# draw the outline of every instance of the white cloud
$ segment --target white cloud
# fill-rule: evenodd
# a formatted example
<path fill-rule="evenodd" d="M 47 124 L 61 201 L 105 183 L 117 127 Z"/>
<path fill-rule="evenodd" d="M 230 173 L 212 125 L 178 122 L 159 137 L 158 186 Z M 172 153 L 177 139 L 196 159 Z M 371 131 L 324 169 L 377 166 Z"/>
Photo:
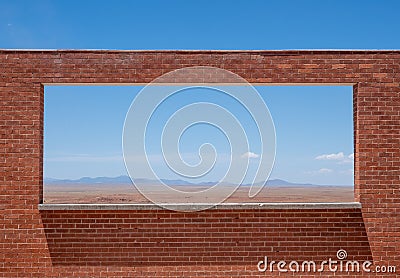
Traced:
<path fill-rule="evenodd" d="M 334 171 L 331 169 L 326 168 L 322 168 L 318 170 L 317 173 L 322 174 L 332 173 Z"/>
<path fill-rule="evenodd" d="M 315 158 L 317 160 L 342 160 L 346 157 L 345 156 L 343 152 L 340 152 L 336 154 L 335 153 L 331 154 L 326 154 L 320 155 Z"/>
<path fill-rule="evenodd" d="M 7 26 L 9 26 L 9 27 L 13 25 L 10 23 L 8 23 Z"/>
<path fill-rule="evenodd" d="M 259 156 L 258 154 L 251 152 L 247 152 L 241 155 L 242 158 L 251 158 L 249 159 L 254 158 L 258 158 Z"/>
<path fill-rule="evenodd" d="M 338 152 L 338 153 L 327 154 L 323 154 L 316 157 L 314 158 L 317 160 L 322 160 L 337 161 L 338 164 L 341 164 L 352 163 L 354 159 L 354 153 L 352 153 L 348 155 L 346 155 L 342 152 Z"/>

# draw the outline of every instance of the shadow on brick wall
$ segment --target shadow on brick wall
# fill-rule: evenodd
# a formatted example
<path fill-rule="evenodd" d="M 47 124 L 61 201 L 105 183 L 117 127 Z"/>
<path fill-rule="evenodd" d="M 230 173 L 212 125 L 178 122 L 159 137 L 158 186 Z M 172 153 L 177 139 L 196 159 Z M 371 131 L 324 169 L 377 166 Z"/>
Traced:
<path fill-rule="evenodd" d="M 336 259 L 337 249 L 346 249 L 349 260 L 372 260 L 371 253 L 360 209 L 350 209 L 292 210 L 288 209 L 270 210 L 224 210 L 216 209 L 194 213 L 186 213 L 163 210 L 96 211 L 64 210 L 55 210 L 41 211 L 42 220 L 53 265 L 107 266 L 192 265 L 254 265 L 265 256 L 272 260 L 294 260 L 298 261 L 311 260 L 318 262 L 331 258 Z"/>

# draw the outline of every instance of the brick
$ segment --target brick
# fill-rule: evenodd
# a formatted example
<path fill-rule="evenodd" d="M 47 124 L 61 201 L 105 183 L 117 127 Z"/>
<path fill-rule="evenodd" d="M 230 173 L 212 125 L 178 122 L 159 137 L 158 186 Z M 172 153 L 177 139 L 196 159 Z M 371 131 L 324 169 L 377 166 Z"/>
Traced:
<path fill-rule="evenodd" d="M 400 51 L 302 51 L 107 51 L 75 50 L 53 51 L 0 50 L 0 170 L 2 174 L 0 178 L 0 276 L 9 277 L 31 276 L 36 277 L 191 277 L 265 277 L 266 273 L 259 273 L 255 265 L 265 254 L 274 259 L 317 260 L 321 261 L 329 257 L 334 258 L 338 248 L 346 249 L 351 259 L 372 260 L 376 263 L 396 265 L 400 270 L 400 193 L 398 189 L 400 181 Z M 240 75 L 250 82 L 281 83 L 355 83 L 353 93 L 355 164 L 355 200 L 362 202 L 362 209 L 298 210 L 212 210 L 196 213 L 181 213 L 161 210 L 121 211 L 38 211 L 37 205 L 42 200 L 43 128 L 44 83 L 146 83 L 171 70 L 194 65 L 208 65 L 224 68 Z M 331 276 L 329 272 L 314 274 L 304 273 L 305 276 Z M 347 273 L 349 277 L 363 276 L 363 273 Z"/>

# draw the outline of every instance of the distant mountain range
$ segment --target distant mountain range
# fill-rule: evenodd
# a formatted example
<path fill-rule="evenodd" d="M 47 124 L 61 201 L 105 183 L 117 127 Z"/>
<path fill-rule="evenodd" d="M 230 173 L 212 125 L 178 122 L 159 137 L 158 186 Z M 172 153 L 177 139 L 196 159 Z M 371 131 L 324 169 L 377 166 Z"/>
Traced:
<path fill-rule="evenodd" d="M 123 175 L 116 177 L 83 177 L 79 179 L 64 179 L 44 178 L 44 183 L 47 184 L 131 184 L 132 182 L 129 176 Z M 191 185 L 212 186 L 218 183 L 216 182 L 207 182 L 193 183 L 182 180 L 177 180 L 161 179 L 162 182 L 168 185 Z M 294 183 L 279 179 L 272 179 L 267 181 L 267 185 L 274 186 L 286 186 L 295 185 L 310 186 L 313 184 L 303 183 Z M 136 182 L 142 184 L 157 184 L 158 181 L 142 178 L 138 178 L 140 179 L 135 179 Z M 257 183 L 258 186 L 262 183 Z M 251 184 L 244 184 L 249 186 Z"/>

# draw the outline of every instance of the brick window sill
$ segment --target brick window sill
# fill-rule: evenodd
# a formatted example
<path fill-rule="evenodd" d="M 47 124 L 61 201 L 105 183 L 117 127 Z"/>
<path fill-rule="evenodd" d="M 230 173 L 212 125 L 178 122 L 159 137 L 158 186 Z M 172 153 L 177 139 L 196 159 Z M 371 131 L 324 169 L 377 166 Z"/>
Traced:
<path fill-rule="evenodd" d="M 237 209 L 309 209 L 338 209 L 361 208 L 361 203 L 355 202 L 345 202 L 341 203 L 224 203 L 217 205 L 210 209 L 228 209 L 232 210 Z M 39 210 L 159 210 L 165 209 L 155 204 L 39 204 Z M 190 204 L 181 203 L 177 204 L 169 204 L 164 206 L 172 210 L 176 209 L 181 210 L 186 208 L 193 210 L 194 207 L 202 205 L 200 204 Z"/>

